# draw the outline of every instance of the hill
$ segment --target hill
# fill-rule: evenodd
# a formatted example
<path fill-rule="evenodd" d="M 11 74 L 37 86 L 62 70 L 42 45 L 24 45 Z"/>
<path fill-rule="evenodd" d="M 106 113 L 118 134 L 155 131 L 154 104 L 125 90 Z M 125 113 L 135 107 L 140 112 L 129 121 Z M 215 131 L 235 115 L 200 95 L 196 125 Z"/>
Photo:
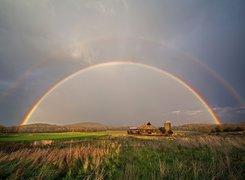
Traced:
<path fill-rule="evenodd" d="M 82 122 L 80 123 L 68 124 L 64 126 L 67 127 L 74 128 L 72 127 L 77 128 L 102 128 L 106 127 L 106 126 L 100 123 L 94 122 Z"/>
<path fill-rule="evenodd" d="M 223 124 L 219 125 L 215 124 L 186 124 L 177 126 L 173 126 L 173 130 L 193 131 L 202 132 L 210 133 L 211 132 L 216 132 L 229 131 L 244 130 L 245 128 L 245 124 L 243 123 L 239 123 L 241 124 Z"/>
<path fill-rule="evenodd" d="M 21 133 L 22 132 L 62 132 L 66 131 L 66 128 L 64 127 L 53 124 L 36 123 L 34 124 L 29 124 L 20 126 L 16 126 L 17 130 L 17 131 Z"/>
<path fill-rule="evenodd" d="M 63 125 L 59 125 L 42 123 L 28 124 L 27 125 L 13 126 L 8 127 L 0 126 L 0 133 L 26 133 L 45 132 L 83 132 L 96 131 L 115 130 L 126 130 L 127 128 L 128 127 L 114 126 L 110 126 L 95 122 L 83 122 L 79 123 Z"/>
<path fill-rule="evenodd" d="M 97 131 L 116 130 L 121 130 L 125 131 L 129 128 L 126 126 L 110 126 L 95 122 L 83 122 L 79 123 L 63 125 L 50 124 L 40 123 L 30 124 L 18 126 L 12 126 L 8 127 L 0 125 L 0 133 L 25 133 L 46 132 L 93 132 Z M 175 130 L 188 131 L 192 131 L 208 133 L 213 132 L 225 132 L 238 131 L 245 130 L 245 123 L 240 123 L 242 124 L 223 124 L 219 125 L 213 124 L 186 124 L 172 127 L 173 131 Z"/>

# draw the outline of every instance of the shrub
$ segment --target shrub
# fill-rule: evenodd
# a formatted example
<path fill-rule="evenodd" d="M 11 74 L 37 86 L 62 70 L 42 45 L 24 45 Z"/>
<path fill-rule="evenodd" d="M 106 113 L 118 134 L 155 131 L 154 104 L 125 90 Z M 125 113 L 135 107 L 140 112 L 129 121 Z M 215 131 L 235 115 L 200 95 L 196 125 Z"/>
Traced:
<path fill-rule="evenodd" d="M 242 128 L 238 126 L 238 127 L 235 128 L 234 131 L 243 131 L 243 128 Z"/>
<path fill-rule="evenodd" d="M 167 130 L 163 127 L 160 127 L 159 130 L 163 133 L 167 132 L 165 131 Z"/>

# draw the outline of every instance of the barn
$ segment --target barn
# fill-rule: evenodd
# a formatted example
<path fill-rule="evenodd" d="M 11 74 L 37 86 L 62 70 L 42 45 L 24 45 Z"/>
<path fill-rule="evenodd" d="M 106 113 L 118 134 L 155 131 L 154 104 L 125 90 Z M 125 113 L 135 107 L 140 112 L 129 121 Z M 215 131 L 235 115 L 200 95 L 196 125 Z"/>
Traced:
<path fill-rule="evenodd" d="M 159 128 L 154 126 L 149 122 L 141 125 L 142 126 L 136 127 L 129 127 L 129 129 L 127 131 L 128 134 L 137 135 L 169 135 L 173 134 L 172 130 L 171 129 L 171 122 L 169 121 L 165 121 L 163 125 L 164 126 Z"/>
<path fill-rule="evenodd" d="M 138 127 L 130 127 L 128 130 L 128 134 L 140 134 L 144 135 L 155 134 L 161 134 L 161 132 L 158 128 L 154 126 L 149 122 L 147 123 L 146 123 Z"/>

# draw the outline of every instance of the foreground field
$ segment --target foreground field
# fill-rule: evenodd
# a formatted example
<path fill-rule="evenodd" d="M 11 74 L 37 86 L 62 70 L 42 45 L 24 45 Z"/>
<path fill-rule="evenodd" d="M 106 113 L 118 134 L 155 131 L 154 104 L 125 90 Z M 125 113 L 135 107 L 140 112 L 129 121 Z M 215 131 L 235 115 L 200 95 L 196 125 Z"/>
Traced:
<path fill-rule="evenodd" d="M 87 138 L 68 140 L 51 141 L 50 143 L 37 144 L 33 142 L 24 142 L 12 143 L 0 142 L 0 179 L 16 179 L 20 178 L 25 179 L 117 179 L 243 179 L 245 176 L 245 140 L 244 136 L 225 136 L 193 135 L 194 136 L 174 137 L 165 137 L 158 139 L 145 139 L 126 136 L 104 136 L 91 139 Z"/>

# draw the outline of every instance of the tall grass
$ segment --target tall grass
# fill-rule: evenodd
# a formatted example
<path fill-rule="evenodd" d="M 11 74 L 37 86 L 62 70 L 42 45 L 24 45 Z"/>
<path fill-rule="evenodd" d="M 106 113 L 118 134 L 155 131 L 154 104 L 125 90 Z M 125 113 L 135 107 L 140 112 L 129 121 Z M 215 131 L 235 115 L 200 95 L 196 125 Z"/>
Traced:
<path fill-rule="evenodd" d="M 156 139 L 140 139 L 132 137 L 105 137 L 94 139 L 89 139 L 69 141 L 58 141 L 51 144 L 40 144 L 36 145 L 29 143 L 8 144 L 4 143 L 0 143 L 0 179 L 16 179 L 20 178 L 27 179 L 119 179 L 243 179 L 245 176 L 245 140 L 244 136 L 238 136 L 224 137 L 216 136 L 200 135 L 198 136 L 175 137 Z"/>

